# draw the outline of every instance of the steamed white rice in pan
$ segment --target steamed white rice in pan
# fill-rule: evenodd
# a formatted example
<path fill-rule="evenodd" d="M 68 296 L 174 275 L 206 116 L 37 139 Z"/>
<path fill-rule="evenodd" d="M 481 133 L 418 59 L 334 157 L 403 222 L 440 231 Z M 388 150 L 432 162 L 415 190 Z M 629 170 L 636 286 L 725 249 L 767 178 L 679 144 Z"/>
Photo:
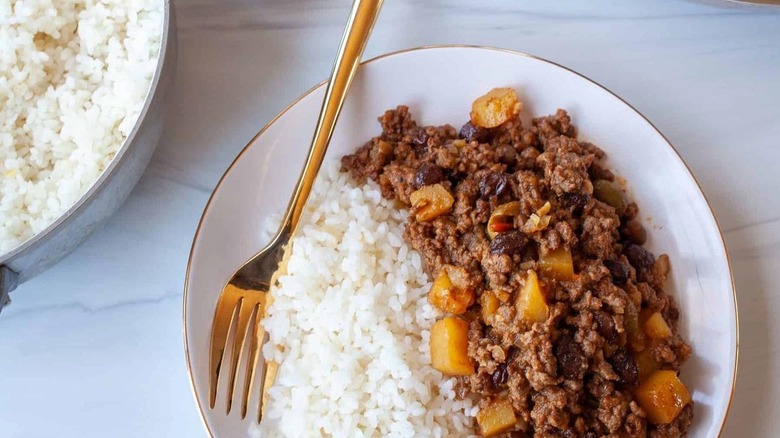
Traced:
<path fill-rule="evenodd" d="M 163 0 L 0 0 L 0 255 L 9 251 L 45 228 L 71 207 L 89 188 L 108 165 L 133 127 L 144 104 L 157 63 L 163 20 Z"/>

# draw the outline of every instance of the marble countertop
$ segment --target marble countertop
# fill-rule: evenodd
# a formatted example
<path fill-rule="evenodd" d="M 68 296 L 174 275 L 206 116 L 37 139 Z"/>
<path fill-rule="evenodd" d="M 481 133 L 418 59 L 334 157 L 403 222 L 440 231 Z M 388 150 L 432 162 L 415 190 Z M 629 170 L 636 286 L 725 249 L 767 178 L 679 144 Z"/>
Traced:
<path fill-rule="evenodd" d="M 350 4 L 349 0 L 176 0 L 179 24 L 179 64 L 166 130 L 151 165 L 125 205 L 107 225 L 61 263 L 20 287 L 0 319 L 0 437 L 205 437 L 189 384 L 183 349 L 181 301 L 187 258 L 198 219 L 211 191 L 230 162 L 253 135 L 284 106 L 328 74 Z M 678 149 L 699 180 L 720 221 L 732 260 L 740 308 L 741 334 L 739 378 L 724 436 L 770 437 L 780 428 L 780 372 L 780 291 L 770 276 L 780 270 L 780 121 L 780 8 L 750 6 L 722 1 L 548 1 L 388 0 L 367 50 L 366 57 L 415 46 L 451 43 L 499 46 L 529 52 L 573 68 L 619 94 L 653 121 Z"/>

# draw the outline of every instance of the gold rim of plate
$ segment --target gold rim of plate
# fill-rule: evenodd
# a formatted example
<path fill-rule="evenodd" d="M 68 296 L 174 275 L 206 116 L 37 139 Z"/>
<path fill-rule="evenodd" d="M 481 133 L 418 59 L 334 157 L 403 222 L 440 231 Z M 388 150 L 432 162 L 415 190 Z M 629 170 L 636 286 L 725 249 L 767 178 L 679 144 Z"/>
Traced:
<path fill-rule="evenodd" d="M 559 67 L 588 81 L 615 97 L 642 117 L 666 142 L 684 165 L 696 184 L 715 222 L 725 254 L 728 267 L 735 313 L 735 350 L 734 369 L 728 403 L 723 419 L 720 425 L 718 435 L 721 436 L 732 405 L 735 390 L 738 366 L 739 348 L 739 317 L 735 283 L 731 261 L 726 246 L 721 226 L 708 199 L 695 175 L 689 166 L 672 143 L 647 117 L 631 104 L 604 86 L 582 74 L 558 63 L 527 53 L 510 49 L 489 46 L 451 44 L 447 45 L 433 45 L 421 46 L 387 53 L 361 62 L 361 66 L 386 58 L 411 52 L 434 49 L 462 48 L 488 50 L 502 52 L 534 59 Z M 186 362 L 191 389 L 194 395 L 201 419 L 210 436 L 214 437 L 203 411 L 202 403 L 198 395 L 192 371 L 188 341 L 186 320 L 187 316 L 187 298 L 189 286 L 189 281 L 195 247 L 199 237 L 205 216 L 209 209 L 215 194 L 220 188 L 224 180 L 244 154 L 255 142 L 262 135 L 288 111 L 309 95 L 326 84 L 328 80 L 323 80 L 305 92 L 289 104 L 266 124 L 247 144 L 236 157 L 221 177 L 211 194 L 198 223 L 188 259 L 183 296 L 183 304 L 182 323 Z M 780 0 L 728 0 L 741 3 L 749 2 L 780 5 Z"/>

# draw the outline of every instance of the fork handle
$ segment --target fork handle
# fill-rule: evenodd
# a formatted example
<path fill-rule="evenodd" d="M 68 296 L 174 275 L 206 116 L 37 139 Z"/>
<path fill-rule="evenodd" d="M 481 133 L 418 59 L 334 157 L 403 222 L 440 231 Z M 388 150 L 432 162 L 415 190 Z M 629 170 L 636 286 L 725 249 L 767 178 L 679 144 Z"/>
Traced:
<path fill-rule="evenodd" d="M 307 159 L 287 208 L 280 232 L 288 238 L 293 234 L 298 224 L 315 179 L 320 168 L 348 91 L 360 62 L 361 57 L 384 0 L 355 0 L 343 35 L 325 95 Z"/>

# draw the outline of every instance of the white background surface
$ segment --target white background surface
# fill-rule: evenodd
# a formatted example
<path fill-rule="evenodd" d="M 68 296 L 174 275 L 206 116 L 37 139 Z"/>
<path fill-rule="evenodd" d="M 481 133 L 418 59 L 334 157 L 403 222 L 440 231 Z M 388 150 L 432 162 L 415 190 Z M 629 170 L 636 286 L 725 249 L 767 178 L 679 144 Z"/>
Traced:
<path fill-rule="evenodd" d="M 235 155 L 262 126 L 292 100 L 328 74 L 349 7 L 349 1 L 178 0 L 179 62 L 167 128 L 153 162 L 127 203 L 106 226 L 63 262 L 22 286 L 12 296 L 15 302 L 0 316 L 0 437 L 205 437 L 188 382 L 181 331 L 181 296 L 186 262 L 195 227 L 212 188 Z M 493 2 L 388 0 L 367 51 L 367 57 L 419 45 L 453 43 L 501 46 L 529 52 L 568 66 L 613 90 L 646 115 L 674 144 L 697 176 L 723 228 L 734 270 L 741 314 L 740 374 L 725 437 L 770 437 L 780 428 L 780 374 L 777 370 L 780 353 L 780 293 L 771 276 L 780 269 L 780 73 L 780 9 L 742 6 L 720 1 L 537 1 L 497 1 Z"/>

